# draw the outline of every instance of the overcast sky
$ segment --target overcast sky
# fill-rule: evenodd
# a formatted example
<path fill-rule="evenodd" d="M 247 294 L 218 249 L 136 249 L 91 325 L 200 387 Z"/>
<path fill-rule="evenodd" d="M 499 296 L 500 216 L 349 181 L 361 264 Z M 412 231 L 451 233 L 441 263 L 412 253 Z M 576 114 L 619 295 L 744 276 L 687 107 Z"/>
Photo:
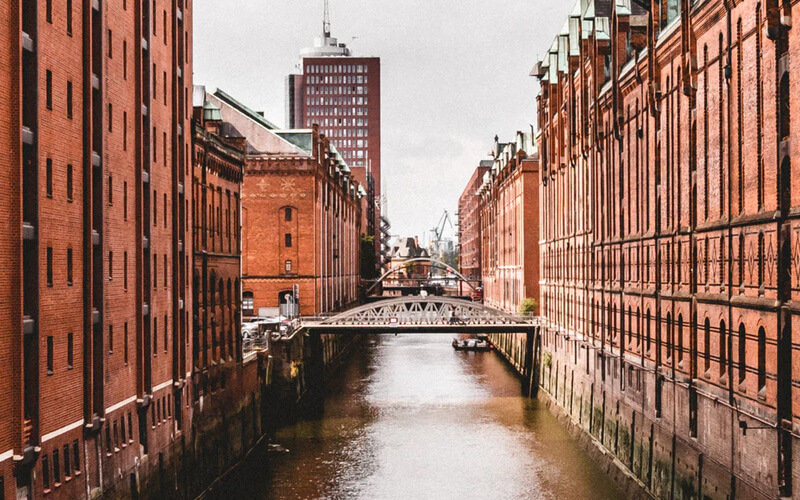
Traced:
<path fill-rule="evenodd" d="M 348 45 L 357 56 L 379 56 L 382 60 L 382 169 L 393 235 L 418 236 L 425 242 L 446 209 L 454 216 L 460 195 L 479 161 L 488 158 L 495 134 L 507 142 L 517 130 L 528 131 L 535 122 L 536 80 L 528 75 L 538 56 L 547 50 L 575 2 L 566 0 L 331 0 L 332 35 Z M 194 0 L 194 83 L 225 90 L 252 108 L 265 111 L 267 119 L 285 126 L 285 76 L 296 69 L 300 49 L 311 44 L 322 31 L 323 0 Z"/>

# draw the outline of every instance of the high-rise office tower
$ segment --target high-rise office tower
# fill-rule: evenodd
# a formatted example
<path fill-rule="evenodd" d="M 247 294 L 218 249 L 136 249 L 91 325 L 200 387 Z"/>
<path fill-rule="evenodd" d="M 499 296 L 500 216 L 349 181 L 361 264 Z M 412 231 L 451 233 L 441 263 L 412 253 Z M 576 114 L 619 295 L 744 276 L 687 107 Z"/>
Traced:
<path fill-rule="evenodd" d="M 377 252 L 383 239 L 381 227 L 388 229 L 388 223 L 381 216 L 381 112 L 380 57 L 355 57 L 347 46 L 331 36 L 328 2 L 326 1 L 322 36 L 315 39 L 314 45 L 301 50 L 300 74 L 289 75 L 287 79 L 287 127 L 299 129 L 309 129 L 314 124 L 318 124 L 322 133 L 334 144 L 353 171 L 353 175 L 368 191 L 362 227 L 365 233 L 375 236 Z"/>

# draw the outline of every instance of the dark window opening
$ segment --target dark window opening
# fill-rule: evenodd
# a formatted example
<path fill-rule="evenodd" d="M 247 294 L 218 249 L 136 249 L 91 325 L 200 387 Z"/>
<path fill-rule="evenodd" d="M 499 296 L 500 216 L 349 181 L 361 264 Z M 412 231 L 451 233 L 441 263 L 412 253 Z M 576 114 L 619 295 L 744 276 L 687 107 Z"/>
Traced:
<path fill-rule="evenodd" d="M 48 336 L 46 342 L 47 343 L 46 348 L 47 375 L 53 375 L 54 371 L 54 340 L 53 336 Z"/>
<path fill-rule="evenodd" d="M 285 236 L 285 247 L 290 248 L 288 247 L 292 247 L 292 236 L 290 233 L 286 233 Z"/>

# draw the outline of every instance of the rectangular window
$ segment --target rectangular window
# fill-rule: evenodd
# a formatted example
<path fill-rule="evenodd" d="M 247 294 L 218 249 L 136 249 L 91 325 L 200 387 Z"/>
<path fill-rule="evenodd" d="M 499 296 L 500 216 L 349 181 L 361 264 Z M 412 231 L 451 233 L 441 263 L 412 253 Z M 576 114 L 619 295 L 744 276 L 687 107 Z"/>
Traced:
<path fill-rule="evenodd" d="M 119 451 L 119 431 L 118 422 L 115 421 L 113 424 L 113 433 L 114 451 L 117 452 Z"/>
<path fill-rule="evenodd" d="M 125 291 L 126 289 L 127 292 L 128 286 L 128 253 L 124 251 L 123 256 L 123 285 Z"/>
<path fill-rule="evenodd" d="M 108 35 L 107 33 L 108 41 L 108 58 L 111 59 L 113 58 L 113 33 L 111 29 L 108 29 Z"/>
<path fill-rule="evenodd" d="M 163 343 L 164 351 L 167 352 L 168 350 L 168 317 L 166 314 L 164 317 L 164 328 Z"/>
<path fill-rule="evenodd" d="M 52 24 L 52 0 L 46 0 L 46 20 L 47 22 Z"/>
<path fill-rule="evenodd" d="M 128 416 L 128 438 L 129 442 L 133 443 L 133 436 L 132 431 L 133 433 L 132 419 L 132 415 L 129 411 Z"/>
<path fill-rule="evenodd" d="M 157 192 L 155 189 L 153 192 L 153 226 L 157 226 L 158 214 L 158 208 L 157 203 L 158 199 Z"/>
<path fill-rule="evenodd" d="M 70 452 L 69 445 L 64 445 L 63 450 L 64 470 L 64 474 L 65 478 L 69 478 L 72 474 L 72 471 L 70 461 Z"/>
<path fill-rule="evenodd" d="M 286 260 L 285 263 L 285 273 L 288 274 L 292 272 L 292 261 L 290 260 Z"/>
<path fill-rule="evenodd" d="M 158 343 L 157 339 L 158 327 L 157 318 L 153 318 L 153 338 L 152 342 L 153 344 L 153 356 L 155 357 L 157 354 Z"/>
<path fill-rule="evenodd" d="M 286 208 L 285 211 L 285 221 L 287 222 L 291 222 L 292 220 L 292 209 L 290 208 Z"/>
<path fill-rule="evenodd" d="M 109 133 L 113 132 L 113 106 L 110 102 L 108 105 L 108 112 L 107 110 L 108 116 L 108 131 Z"/>
<path fill-rule="evenodd" d="M 114 348 L 114 340 L 113 329 L 113 325 L 109 325 L 108 334 L 108 350 L 109 354 L 113 354 Z"/>
<path fill-rule="evenodd" d="M 73 252 L 72 248 L 67 248 L 67 285 L 72 287 L 73 283 Z"/>
<path fill-rule="evenodd" d="M 79 473 L 81 469 L 80 466 L 80 449 L 78 440 L 73 440 L 73 462 L 75 473 Z"/>
<path fill-rule="evenodd" d="M 126 431 L 125 423 L 125 419 L 124 415 L 120 418 L 119 422 L 122 447 L 124 448 L 127 446 Z"/>
<path fill-rule="evenodd" d="M 57 449 L 52 452 L 53 468 L 53 477 L 55 485 L 58 486 L 61 481 L 61 473 L 59 455 L 59 450 Z"/>
<path fill-rule="evenodd" d="M 162 26 L 163 34 L 163 42 L 165 46 L 167 43 L 167 13 L 165 9 L 163 12 Z"/>
<path fill-rule="evenodd" d="M 292 236 L 290 233 L 286 233 L 285 236 L 285 247 L 290 248 L 288 247 L 292 247 Z"/>
<path fill-rule="evenodd" d="M 45 492 L 49 492 L 50 488 L 50 479 L 49 460 L 47 455 L 44 455 L 41 460 L 42 470 L 42 477 L 43 487 Z"/>
<path fill-rule="evenodd" d="M 127 222 L 128 216 L 128 203 L 127 205 L 128 197 L 128 187 L 127 182 L 124 182 L 123 187 L 123 217 Z"/>
<path fill-rule="evenodd" d="M 67 337 L 67 368 L 71 370 L 74 366 L 74 333 L 70 332 Z"/>
<path fill-rule="evenodd" d="M 48 198 L 53 198 L 53 184 L 52 159 L 48 158 L 46 160 L 46 194 Z"/>
<path fill-rule="evenodd" d="M 72 120 L 73 116 L 73 84 L 70 80 L 67 83 L 67 96 L 66 100 L 67 112 L 67 117 Z"/>
<path fill-rule="evenodd" d="M 123 79 L 127 81 L 127 69 L 128 63 L 127 58 L 127 40 L 123 40 Z"/>
<path fill-rule="evenodd" d="M 127 152 L 127 143 L 128 129 L 127 116 L 127 112 L 123 112 L 123 150 Z"/>
<path fill-rule="evenodd" d="M 73 29 L 72 24 L 72 17 L 73 19 L 72 10 L 72 0 L 66 0 L 66 22 L 67 24 L 66 29 L 68 35 L 72 35 Z"/>
<path fill-rule="evenodd" d="M 53 110 L 52 97 L 52 73 L 49 69 L 46 72 L 46 106 L 48 110 Z"/>
<path fill-rule="evenodd" d="M 109 205 L 113 205 L 113 177 L 109 175 L 108 180 L 108 203 Z"/>
<path fill-rule="evenodd" d="M 47 371 L 47 375 L 53 375 L 54 367 L 54 358 L 53 360 L 54 352 L 54 340 L 53 336 L 48 336 L 46 340 L 46 355 Z"/>
<path fill-rule="evenodd" d="M 52 288 L 53 284 L 53 251 L 52 247 L 47 247 L 46 252 L 46 272 L 47 286 Z"/>
<path fill-rule="evenodd" d="M 164 166 L 167 166 L 167 133 L 163 132 L 162 146 L 163 156 L 163 162 Z"/>
<path fill-rule="evenodd" d="M 73 183 L 72 179 L 73 167 L 72 165 L 67 165 L 67 178 L 66 182 L 67 200 L 71 202 L 73 198 Z"/>
<path fill-rule="evenodd" d="M 168 262 L 166 254 L 164 254 L 163 257 L 163 263 L 164 285 L 163 285 L 166 290 L 168 286 Z"/>
<path fill-rule="evenodd" d="M 153 284 L 153 289 L 157 288 L 157 274 L 158 268 L 157 259 L 157 255 L 153 255 L 153 264 L 152 268 Z"/>
<path fill-rule="evenodd" d="M 166 107 L 167 103 L 167 96 L 168 92 L 167 85 L 167 74 L 164 70 L 163 75 L 163 98 L 164 104 Z"/>
<path fill-rule="evenodd" d="M 167 194 L 165 193 L 164 192 L 163 199 L 163 224 L 164 228 L 167 228 L 167 224 L 168 202 Z"/>
<path fill-rule="evenodd" d="M 128 323 L 126 322 L 124 323 L 123 336 L 123 350 L 124 362 L 127 366 L 128 362 Z"/>
<path fill-rule="evenodd" d="M 109 280 L 113 280 L 113 252 L 109 250 L 108 257 L 108 278 Z"/>

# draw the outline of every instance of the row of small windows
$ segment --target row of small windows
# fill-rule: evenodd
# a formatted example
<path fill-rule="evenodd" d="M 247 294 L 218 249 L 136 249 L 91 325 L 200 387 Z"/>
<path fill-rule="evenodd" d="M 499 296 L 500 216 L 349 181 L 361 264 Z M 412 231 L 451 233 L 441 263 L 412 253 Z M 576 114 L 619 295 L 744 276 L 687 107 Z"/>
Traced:
<path fill-rule="evenodd" d="M 114 420 L 113 423 L 107 422 L 105 429 L 105 446 L 107 456 L 112 456 L 112 452 L 117 453 L 128 446 L 133 444 L 133 428 L 132 413 L 128 412 L 127 414 L 123 414 L 118 420 Z M 113 433 L 113 441 L 112 438 L 112 431 Z"/>
<path fill-rule="evenodd" d="M 323 76 L 306 76 L 306 84 L 368 84 L 368 77 L 365 75 L 352 76 L 346 75 L 327 75 Z"/>
<path fill-rule="evenodd" d="M 360 107 L 313 107 L 313 106 L 308 109 L 306 114 L 309 116 L 368 116 L 368 108 Z"/>
<path fill-rule="evenodd" d="M 368 95 L 368 87 L 360 86 L 330 86 L 324 85 L 322 86 L 312 86 L 306 87 L 306 94 L 311 95 Z"/>
<path fill-rule="evenodd" d="M 332 105 L 339 106 L 368 105 L 369 103 L 368 97 L 363 96 L 355 97 L 347 97 L 340 96 L 336 97 L 311 97 L 307 98 L 307 103 L 309 106 L 314 105 Z"/>
<path fill-rule="evenodd" d="M 44 493 L 49 493 L 52 488 L 59 488 L 62 484 L 62 477 L 65 482 L 71 480 L 73 476 L 81 475 L 80 456 L 81 458 L 79 441 L 74 440 L 71 447 L 68 443 L 63 446 L 63 455 L 58 448 L 49 453 L 41 456 L 42 478 Z"/>
<path fill-rule="evenodd" d="M 683 369 L 684 355 L 691 350 L 684 344 L 685 334 L 683 316 L 679 314 L 674 322 L 671 314 L 667 313 L 664 323 L 665 328 L 661 335 L 654 338 L 652 313 L 648 309 L 643 318 L 639 310 L 634 314 L 630 307 L 627 313 L 628 323 L 621 328 L 617 325 L 617 308 L 613 306 L 606 310 L 609 320 L 603 326 L 608 332 L 608 341 L 614 344 L 618 344 L 632 348 L 641 348 L 644 341 L 644 352 L 651 355 L 654 344 L 657 348 L 655 354 L 657 362 L 661 363 L 662 347 L 668 364 L 673 363 L 673 358 L 677 355 L 677 366 Z M 693 373 L 699 368 L 698 358 L 702 359 L 704 377 L 711 378 L 712 346 L 712 333 L 717 334 L 718 374 L 721 379 L 726 375 L 729 361 L 733 362 L 733 353 L 729 353 L 733 348 L 728 339 L 737 338 L 737 351 L 738 381 L 741 386 L 747 379 L 747 360 L 746 355 L 748 340 L 745 324 L 740 324 L 736 333 L 727 329 L 725 321 L 721 321 L 718 327 L 712 327 L 710 320 L 706 318 L 702 326 L 697 324 L 698 337 L 702 333 L 703 337 L 702 352 L 699 347 L 694 353 Z M 758 330 L 757 339 L 757 363 L 756 368 L 759 398 L 765 398 L 767 374 L 766 357 L 766 330 L 762 325 Z M 598 322 L 597 314 L 603 314 L 596 306 L 592 320 L 593 330 L 597 336 L 602 324 Z M 634 332 L 634 317 L 637 321 L 644 319 L 643 331 Z M 627 342 L 625 342 L 625 326 L 627 326 Z M 661 322 L 660 318 L 656 317 L 655 322 Z M 686 328 L 692 327 L 687 323 Z"/>
<path fill-rule="evenodd" d="M 306 120 L 306 126 L 309 127 L 314 123 L 326 127 L 360 127 L 369 126 L 369 118 L 326 118 L 319 120 L 315 120 L 308 118 Z M 351 137 L 367 137 L 367 129 L 360 129 L 350 130 Z"/>
<path fill-rule="evenodd" d="M 306 72 L 314 74 L 321 73 L 345 73 L 349 74 L 358 73 L 366 73 L 367 69 L 367 65 L 319 65 L 313 64 L 306 67 Z"/>

